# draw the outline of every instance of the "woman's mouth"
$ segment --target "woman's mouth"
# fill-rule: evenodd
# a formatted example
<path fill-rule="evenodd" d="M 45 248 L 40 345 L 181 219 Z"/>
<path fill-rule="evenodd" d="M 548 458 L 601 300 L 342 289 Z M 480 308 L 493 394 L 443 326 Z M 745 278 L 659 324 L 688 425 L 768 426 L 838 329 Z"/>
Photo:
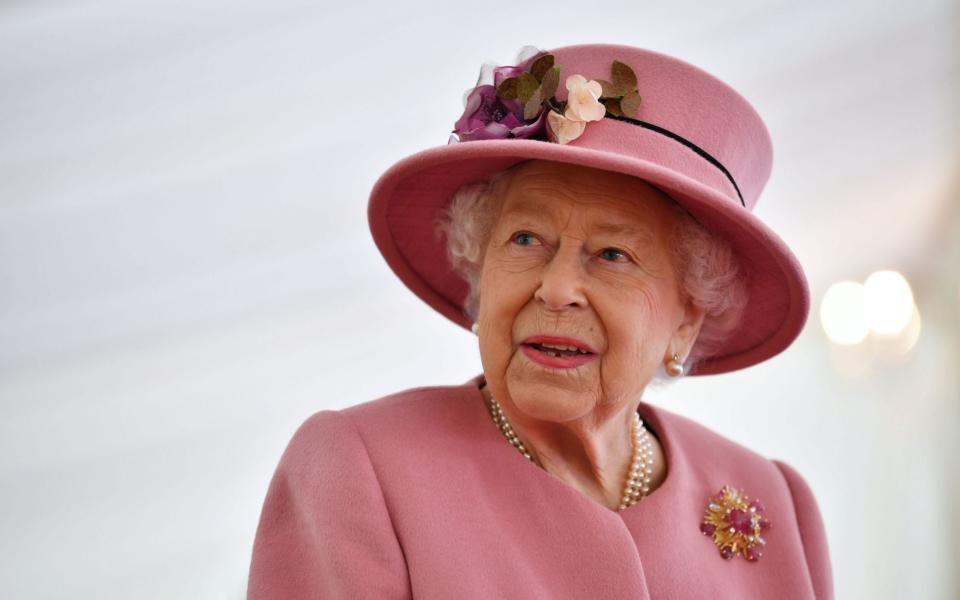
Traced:
<path fill-rule="evenodd" d="M 527 339 L 520 345 L 524 354 L 533 361 L 543 366 L 553 368 L 576 368 L 591 361 L 596 355 L 589 346 L 579 341 L 565 338 L 550 338 L 540 336 Z"/>

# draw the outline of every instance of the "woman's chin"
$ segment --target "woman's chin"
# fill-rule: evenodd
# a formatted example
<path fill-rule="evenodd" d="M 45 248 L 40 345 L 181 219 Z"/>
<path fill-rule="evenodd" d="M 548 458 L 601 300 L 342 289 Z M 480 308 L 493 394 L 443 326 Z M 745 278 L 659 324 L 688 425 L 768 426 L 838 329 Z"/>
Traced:
<path fill-rule="evenodd" d="M 595 408 L 594 394 L 575 394 L 566 390 L 535 386 L 527 386 L 515 392 L 511 389 L 511 398 L 516 409 L 528 418 L 553 422 L 565 422 L 582 417 Z"/>
<path fill-rule="evenodd" d="M 598 380 L 583 367 L 576 369 L 579 373 L 575 375 L 562 370 L 554 370 L 526 365 L 512 365 L 506 375 L 506 389 L 514 406 L 527 416 L 550 421 L 564 421 L 580 417 L 595 407 L 599 386 Z"/>

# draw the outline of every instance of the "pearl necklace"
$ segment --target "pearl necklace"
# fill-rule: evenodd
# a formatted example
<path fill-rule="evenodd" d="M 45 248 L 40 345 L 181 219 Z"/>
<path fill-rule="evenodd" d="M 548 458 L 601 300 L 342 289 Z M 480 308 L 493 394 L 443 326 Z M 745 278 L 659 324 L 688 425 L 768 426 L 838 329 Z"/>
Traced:
<path fill-rule="evenodd" d="M 650 437 L 638 413 L 634 413 L 632 437 L 633 441 L 634 455 L 626 479 L 623 495 L 617 511 L 622 511 L 626 508 L 637 503 L 649 493 L 654 461 Z M 532 455 L 515 433 L 497 400 L 491 395 L 488 405 L 492 419 L 510 443 L 527 459 L 537 464 Z"/>

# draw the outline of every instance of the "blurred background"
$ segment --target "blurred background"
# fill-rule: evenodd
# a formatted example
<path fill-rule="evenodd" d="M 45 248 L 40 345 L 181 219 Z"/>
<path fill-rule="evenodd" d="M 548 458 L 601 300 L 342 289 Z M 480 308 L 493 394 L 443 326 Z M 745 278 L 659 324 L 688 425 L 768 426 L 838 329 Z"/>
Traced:
<path fill-rule="evenodd" d="M 412 386 L 461 383 L 481 371 L 475 339 L 432 312 L 394 278 L 372 244 L 366 224 L 366 198 L 374 181 L 394 160 L 445 142 L 484 60 L 510 65 L 521 47 L 606 41 L 641 46 L 677 56 L 720 77 L 748 98 L 768 124 L 775 146 L 774 171 L 756 211 L 791 245 L 809 274 L 814 308 L 801 338 L 781 356 L 741 372 L 681 381 L 646 398 L 797 468 L 815 491 L 826 523 L 838 598 L 959 598 L 960 416 L 960 11 L 953 1 L 781 1 L 462 4 L 457 2 L 311 2 L 50 0 L 0 3 L 0 596 L 6 598 L 242 598 L 258 515 L 273 468 L 298 424 L 318 410 L 352 405 Z"/>

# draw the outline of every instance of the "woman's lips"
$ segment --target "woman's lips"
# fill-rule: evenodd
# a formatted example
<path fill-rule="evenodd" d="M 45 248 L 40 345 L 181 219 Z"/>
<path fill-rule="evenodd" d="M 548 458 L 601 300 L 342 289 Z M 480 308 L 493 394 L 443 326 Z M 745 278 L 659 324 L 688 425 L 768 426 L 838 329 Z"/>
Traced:
<path fill-rule="evenodd" d="M 544 344 L 558 346 L 574 346 L 587 353 L 596 354 L 594 349 L 584 342 L 576 339 L 556 336 L 544 336 L 534 336 L 523 340 L 522 344 Z"/>
<path fill-rule="evenodd" d="M 522 352 L 531 360 L 543 366 L 553 368 L 575 368 L 587 363 L 594 359 L 596 355 L 590 347 L 584 343 L 574 339 L 544 336 L 538 336 L 526 339 L 521 345 Z M 560 349 L 551 350 L 550 346 L 571 347 L 578 348 L 576 352 L 558 350 Z"/>
<path fill-rule="evenodd" d="M 524 354 L 533 361 L 543 366 L 554 368 L 576 368 L 593 360 L 597 356 L 594 354 L 583 354 L 573 355 L 568 357 L 564 356 L 557 357 L 541 351 L 532 346 L 524 344 L 521 348 Z"/>

